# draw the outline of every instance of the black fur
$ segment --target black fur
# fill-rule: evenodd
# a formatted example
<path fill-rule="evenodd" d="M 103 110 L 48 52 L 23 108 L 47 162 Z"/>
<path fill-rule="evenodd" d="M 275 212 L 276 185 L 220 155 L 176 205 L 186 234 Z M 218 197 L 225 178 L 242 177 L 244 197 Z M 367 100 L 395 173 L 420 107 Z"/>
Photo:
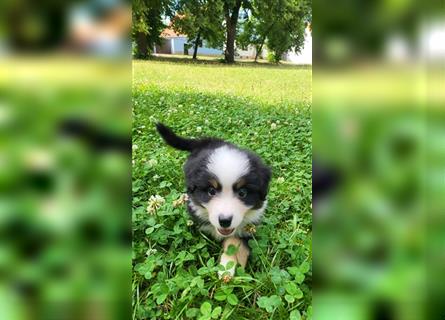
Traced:
<path fill-rule="evenodd" d="M 170 128 L 161 123 L 157 123 L 156 126 L 157 130 L 166 143 L 171 146 L 175 148 L 180 150 L 192 152 L 198 150 L 210 147 L 216 147 L 225 144 L 224 140 L 213 138 L 189 139 L 180 137 L 173 132 Z"/>

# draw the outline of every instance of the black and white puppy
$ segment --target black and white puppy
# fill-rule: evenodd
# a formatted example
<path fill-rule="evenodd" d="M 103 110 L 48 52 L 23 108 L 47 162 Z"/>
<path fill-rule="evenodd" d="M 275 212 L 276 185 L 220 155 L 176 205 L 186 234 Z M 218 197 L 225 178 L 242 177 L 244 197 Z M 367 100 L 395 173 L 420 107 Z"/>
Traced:
<path fill-rule="evenodd" d="M 220 262 L 224 267 L 232 260 L 235 266 L 228 271 L 228 276 L 233 277 L 237 263 L 245 268 L 250 251 L 246 241 L 250 238 L 250 233 L 246 231 L 246 227 L 251 224 L 255 225 L 259 223 L 264 213 L 267 203 L 266 197 L 271 176 L 271 169 L 255 154 L 247 150 L 239 148 L 233 144 L 217 138 L 188 139 L 177 136 L 171 129 L 158 122 L 156 126 L 159 133 L 167 144 L 177 149 L 191 152 L 184 166 L 184 171 L 188 197 L 188 211 L 192 218 L 199 226 L 201 230 L 222 241 L 224 250 Z M 239 248 L 235 255 L 228 255 L 227 250 L 230 244 Z M 225 273 L 221 271 L 220 276 Z"/>

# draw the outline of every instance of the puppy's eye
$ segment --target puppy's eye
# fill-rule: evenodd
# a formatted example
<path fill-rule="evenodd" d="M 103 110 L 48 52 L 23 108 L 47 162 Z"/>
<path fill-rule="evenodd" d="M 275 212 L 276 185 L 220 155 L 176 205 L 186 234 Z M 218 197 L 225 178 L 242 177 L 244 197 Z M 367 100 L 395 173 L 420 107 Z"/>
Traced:
<path fill-rule="evenodd" d="M 242 188 L 238 190 L 238 196 L 241 198 L 245 198 L 247 195 L 247 189 L 243 188 Z"/>
<path fill-rule="evenodd" d="M 209 187 L 207 191 L 209 196 L 213 196 L 216 195 L 216 189 L 212 187 Z"/>

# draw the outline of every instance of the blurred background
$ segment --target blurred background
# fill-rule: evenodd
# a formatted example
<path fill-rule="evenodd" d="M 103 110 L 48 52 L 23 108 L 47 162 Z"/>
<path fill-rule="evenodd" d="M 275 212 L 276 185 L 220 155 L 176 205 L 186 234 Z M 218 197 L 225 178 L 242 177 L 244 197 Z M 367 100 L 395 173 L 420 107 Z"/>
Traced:
<path fill-rule="evenodd" d="M 445 112 L 443 108 L 445 100 L 445 3 L 385 0 L 379 1 L 336 1 L 334 6 L 330 1 L 318 0 L 313 2 L 313 168 L 314 262 L 314 319 L 443 319 L 445 315 L 445 252 L 444 214 L 445 201 Z"/>
<path fill-rule="evenodd" d="M 127 319 L 130 311 L 131 284 L 131 231 L 130 227 L 131 171 L 130 155 L 131 151 L 131 74 L 129 32 L 131 24 L 130 4 L 116 0 L 59 1 L 3 1 L 0 7 L 0 227 L 0 319 Z"/>

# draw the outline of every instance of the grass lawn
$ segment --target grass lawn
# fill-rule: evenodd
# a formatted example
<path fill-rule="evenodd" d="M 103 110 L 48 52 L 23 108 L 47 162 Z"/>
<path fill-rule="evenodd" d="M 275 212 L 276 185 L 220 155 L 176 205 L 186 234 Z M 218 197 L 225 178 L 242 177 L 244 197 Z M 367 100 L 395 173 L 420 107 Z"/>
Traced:
<path fill-rule="evenodd" d="M 161 61 L 134 61 L 133 66 L 133 248 L 133 319 L 301 319 L 310 319 L 312 315 L 311 301 L 312 267 L 311 236 L 312 232 L 311 185 L 312 127 L 311 114 L 311 69 L 304 67 L 253 65 L 239 65 L 174 63 Z M 184 205 L 177 202 L 185 190 L 182 169 L 187 154 L 166 146 L 155 132 L 154 123 L 161 120 L 182 135 L 195 137 L 205 135 L 221 137 L 258 153 L 274 169 L 268 198 L 269 204 L 263 222 L 257 229 L 253 240 L 249 242 L 252 254 L 245 271 L 238 268 L 237 275 L 230 283 L 224 284 L 217 278 L 218 260 L 221 248 L 219 243 L 196 230 L 189 219 Z"/>
<path fill-rule="evenodd" d="M 203 93 L 232 95 L 239 97 L 247 97 L 259 102 L 271 104 L 278 103 L 288 103 L 301 106 L 301 103 L 310 104 L 312 94 L 311 79 L 312 73 L 310 67 L 304 66 L 264 64 L 243 63 L 233 66 L 229 66 L 219 63 L 202 61 L 195 63 L 188 61 L 179 64 L 165 61 L 133 61 L 133 81 L 135 89 L 140 90 L 147 89 L 148 86 L 155 85 L 161 90 L 187 91 L 191 90 Z"/>

